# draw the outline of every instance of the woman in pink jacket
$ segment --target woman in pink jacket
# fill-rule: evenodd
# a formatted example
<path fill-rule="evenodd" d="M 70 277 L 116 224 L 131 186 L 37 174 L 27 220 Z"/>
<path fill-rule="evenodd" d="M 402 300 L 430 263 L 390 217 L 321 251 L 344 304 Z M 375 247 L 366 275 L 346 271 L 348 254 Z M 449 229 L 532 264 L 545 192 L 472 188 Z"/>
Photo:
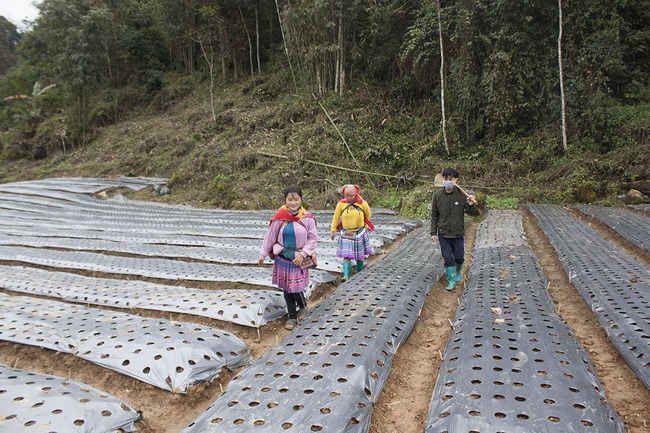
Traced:
<path fill-rule="evenodd" d="M 316 221 L 313 215 L 305 210 L 302 206 L 302 192 L 298 186 L 291 186 L 284 190 L 285 203 L 270 220 L 269 226 L 260 250 L 258 264 L 263 265 L 265 258 L 269 256 L 274 259 L 272 282 L 283 290 L 289 317 L 285 325 L 286 329 L 292 330 L 305 315 L 307 311 L 307 301 L 303 293 L 309 282 L 309 268 L 301 268 L 304 261 L 315 253 L 317 242 L 317 236 Z"/>

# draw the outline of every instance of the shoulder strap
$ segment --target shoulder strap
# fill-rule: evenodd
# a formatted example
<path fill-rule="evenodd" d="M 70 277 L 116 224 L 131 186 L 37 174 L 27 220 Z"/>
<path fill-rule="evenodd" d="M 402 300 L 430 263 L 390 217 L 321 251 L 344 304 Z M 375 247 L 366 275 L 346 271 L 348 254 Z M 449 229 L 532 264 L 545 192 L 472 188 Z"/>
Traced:
<path fill-rule="evenodd" d="M 348 206 L 345 207 L 342 212 L 344 212 L 351 207 L 353 207 L 357 210 L 362 212 L 363 214 L 363 210 L 353 202 L 351 203 L 349 203 Z"/>

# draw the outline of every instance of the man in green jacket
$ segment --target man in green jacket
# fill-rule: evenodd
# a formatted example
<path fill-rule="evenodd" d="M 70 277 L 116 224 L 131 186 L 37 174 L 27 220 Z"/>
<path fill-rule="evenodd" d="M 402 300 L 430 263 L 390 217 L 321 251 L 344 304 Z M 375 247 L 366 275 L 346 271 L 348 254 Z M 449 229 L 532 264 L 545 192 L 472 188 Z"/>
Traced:
<path fill-rule="evenodd" d="M 477 202 L 473 195 L 466 196 L 456 185 L 459 175 L 458 171 L 452 168 L 446 168 L 442 173 L 444 181 L 443 188 L 434 192 L 432 200 L 430 230 L 431 238 L 434 243 L 439 243 L 448 281 L 446 289 L 450 291 L 454 289 L 456 282 L 460 281 L 462 277 L 461 271 L 464 263 L 464 212 L 474 215 L 478 214 Z"/>

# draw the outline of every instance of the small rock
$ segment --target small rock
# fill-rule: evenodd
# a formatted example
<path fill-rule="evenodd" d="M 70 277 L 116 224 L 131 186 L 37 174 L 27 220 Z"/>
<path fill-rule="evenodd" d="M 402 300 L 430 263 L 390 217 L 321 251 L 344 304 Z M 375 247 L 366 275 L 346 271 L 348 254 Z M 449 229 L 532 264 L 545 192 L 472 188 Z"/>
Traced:
<path fill-rule="evenodd" d="M 631 189 L 624 198 L 623 200 L 625 204 L 639 204 L 650 203 L 650 198 L 639 191 L 634 189 Z"/>

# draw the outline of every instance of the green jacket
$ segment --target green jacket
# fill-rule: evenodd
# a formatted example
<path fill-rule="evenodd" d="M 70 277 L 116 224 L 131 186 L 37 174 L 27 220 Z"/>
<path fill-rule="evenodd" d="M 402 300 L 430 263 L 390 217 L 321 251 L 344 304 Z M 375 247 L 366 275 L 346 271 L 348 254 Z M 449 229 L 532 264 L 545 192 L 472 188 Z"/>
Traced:
<path fill-rule="evenodd" d="M 461 193 L 455 186 L 451 193 L 445 193 L 444 187 L 434 192 L 432 199 L 430 229 L 431 236 L 437 236 L 449 238 L 464 237 L 464 214 L 466 210 L 469 215 L 474 215 L 478 214 L 478 209 L 473 205 L 469 204 L 465 195 Z"/>

